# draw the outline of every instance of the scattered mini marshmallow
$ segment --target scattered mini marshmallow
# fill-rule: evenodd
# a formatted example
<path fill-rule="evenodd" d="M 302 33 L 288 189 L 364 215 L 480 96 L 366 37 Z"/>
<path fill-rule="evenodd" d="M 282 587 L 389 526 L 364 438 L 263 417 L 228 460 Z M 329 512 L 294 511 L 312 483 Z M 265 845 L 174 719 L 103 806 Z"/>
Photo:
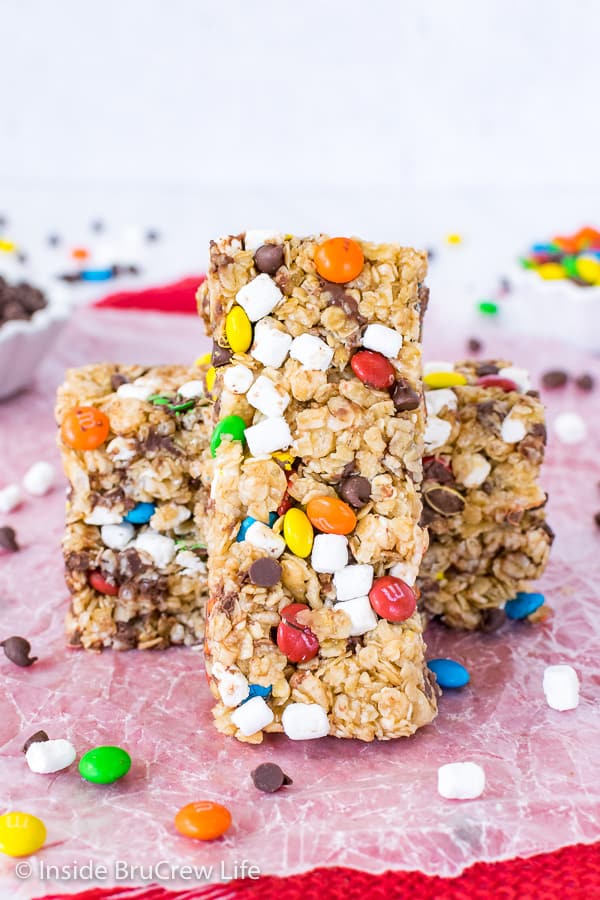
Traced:
<path fill-rule="evenodd" d="M 281 535 L 275 533 L 269 526 L 264 523 L 256 521 L 247 529 L 244 540 L 254 546 L 264 551 L 274 558 L 278 558 L 284 552 L 286 545 L 285 541 Z"/>
<path fill-rule="evenodd" d="M 255 322 L 272 312 L 283 298 L 283 294 L 269 275 L 262 273 L 241 288 L 236 295 L 236 301 L 245 311 L 250 321 Z"/>
<path fill-rule="evenodd" d="M 327 736 L 329 732 L 329 723 L 326 711 L 323 707 L 315 703 L 291 703 L 284 710 L 282 716 L 282 726 L 287 737 L 293 740 L 305 740 L 316 739 Z"/>
<path fill-rule="evenodd" d="M 323 371 L 327 370 L 333 358 L 334 350 L 319 338 L 313 335 L 305 333 L 293 339 L 290 350 L 290 357 L 300 362 L 305 369 Z"/>
<path fill-rule="evenodd" d="M 575 709 L 579 703 L 579 691 L 580 683 L 577 673 L 571 666 L 564 664 L 558 664 L 545 667 L 543 678 L 543 689 L 548 705 L 553 709 L 560 711 Z"/>
<path fill-rule="evenodd" d="M 13 483 L 8 485 L 0 490 L 0 512 L 10 512 L 19 506 L 22 500 L 22 493 L 20 487 L 16 484 Z"/>
<path fill-rule="evenodd" d="M 428 452 L 438 449 L 446 443 L 450 435 L 452 428 L 451 423 L 443 419 L 436 416 L 431 416 L 427 421 L 424 437 L 425 449 Z"/>
<path fill-rule="evenodd" d="M 111 456 L 114 464 L 127 463 L 135 457 L 138 451 L 137 445 L 134 439 L 122 437 L 116 437 L 106 447 L 107 454 Z"/>
<path fill-rule="evenodd" d="M 202 381 L 198 380 L 192 380 L 185 383 L 179 387 L 177 394 L 185 399 L 192 399 L 204 396 L 204 385 Z"/>
<path fill-rule="evenodd" d="M 145 401 L 156 392 L 156 384 L 140 383 L 136 382 L 130 383 L 126 383 L 119 385 L 116 392 L 118 397 L 125 399 L 136 399 L 141 401 Z"/>
<path fill-rule="evenodd" d="M 270 417 L 246 429 L 244 436 L 251 454 L 256 457 L 266 455 L 281 450 L 287 449 L 292 444 L 292 435 L 288 424 L 283 417 Z"/>
<path fill-rule="evenodd" d="M 260 375 L 248 391 L 246 397 L 251 406 L 257 409 L 268 417 L 276 417 L 281 416 L 289 404 L 290 398 L 289 394 L 280 386 L 275 384 L 271 379 L 264 375 Z"/>
<path fill-rule="evenodd" d="M 408 585 L 412 587 L 415 583 L 420 567 L 419 563 L 409 562 L 398 562 L 390 568 L 389 573 L 390 575 L 403 581 Z"/>
<path fill-rule="evenodd" d="M 501 428 L 501 436 L 504 442 L 511 444 L 521 441 L 526 436 L 526 427 L 523 421 L 515 417 L 510 412 L 503 420 Z"/>
<path fill-rule="evenodd" d="M 402 345 L 402 335 L 393 329 L 379 324 L 370 324 L 365 331 L 362 340 L 362 346 L 367 349 L 380 353 L 389 358 L 396 358 Z"/>
<path fill-rule="evenodd" d="M 123 519 L 123 515 L 116 510 L 101 506 L 97 506 L 84 518 L 84 522 L 89 525 L 103 526 L 108 525 L 117 525 L 121 523 Z"/>
<path fill-rule="evenodd" d="M 425 400 L 428 416 L 436 416 L 444 409 L 456 410 L 457 406 L 457 397 L 454 391 L 449 388 L 439 388 L 441 389 L 430 390 L 425 393 Z"/>
<path fill-rule="evenodd" d="M 274 714 L 262 696 L 255 696 L 237 708 L 231 715 L 231 720 L 244 736 L 249 737 L 269 725 L 274 719 Z"/>
<path fill-rule="evenodd" d="M 423 375 L 430 374 L 436 372 L 453 372 L 455 368 L 453 363 L 448 361 L 441 361 L 437 361 L 425 362 L 423 365 Z"/>
<path fill-rule="evenodd" d="M 365 595 L 334 604 L 334 609 L 343 611 L 350 618 L 351 624 L 350 636 L 360 636 L 374 629 L 377 625 L 377 617 L 369 601 L 369 597 Z"/>
<path fill-rule="evenodd" d="M 237 670 L 225 670 L 219 679 L 217 679 L 219 694 L 225 706 L 230 707 L 237 707 L 248 697 L 249 691 L 249 685 L 247 679 L 241 671 Z"/>
<path fill-rule="evenodd" d="M 244 239 L 244 249 L 254 251 L 267 242 L 272 243 L 277 243 L 281 242 L 283 235 L 279 232 L 270 230 L 258 229 L 251 229 L 245 232 Z"/>
<path fill-rule="evenodd" d="M 191 577 L 205 573 L 207 568 L 205 562 L 201 559 L 191 550 L 181 550 L 176 554 L 175 561 L 182 571 L 181 574 Z"/>
<path fill-rule="evenodd" d="M 223 377 L 223 382 L 226 388 L 234 394 L 242 395 L 246 393 L 252 384 L 254 375 L 251 370 L 245 365 L 239 364 L 227 368 Z"/>
<path fill-rule="evenodd" d="M 491 470 L 491 464 L 481 453 L 473 453 L 469 460 L 469 469 L 467 473 L 462 476 L 462 484 L 468 488 L 472 488 L 480 486 L 487 478 Z"/>
<path fill-rule="evenodd" d="M 39 774 L 50 774 L 63 770 L 72 764 L 76 757 L 76 751 L 71 742 L 65 739 L 56 739 L 58 740 L 38 741 L 31 744 L 26 753 L 26 761 L 32 772 Z"/>
<path fill-rule="evenodd" d="M 267 317 L 256 324 L 254 331 L 254 340 L 249 354 L 265 366 L 279 368 L 283 363 L 289 352 L 292 342 L 292 336 L 278 328 L 274 319 Z"/>
<path fill-rule="evenodd" d="M 135 536 L 135 529 L 133 524 L 127 522 L 123 522 L 119 524 L 106 524 L 101 527 L 101 537 L 105 546 L 111 549 L 118 550 L 123 550 Z"/>
<path fill-rule="evenodd" d="M 498 376 L 512 380 L 523 393 L 525 393 L 531 389 L 531 381 L 529 373 L 526 369 L 514 366 L 508 366 L 500 369 L 498 373 Z"/>
<path fill-rule="evenodd" d="M 168 566 L 174 558 L 176 551 L 175 542 L 168 536 L 159 534 L 151 530 L 147 530 L 139 535 L 135 542 L 136 549 L 145 553 L 151 557 L 155 565 L 159 568 L 164 568 Z"/>
<path fill-rule="evenodd" d="M 485 773 L 482 767 L 472 762 L 458 762 L 446 764 L 438 768 L 438 791 L 441 796 L 447 799 L 473 799 L 478 797 L 483 793 L 485 786 Z"/>
<path fill-rule="evenodd" d="M 348 563 L 348 541 L 346 537 L 342 535 L 326 534 L 317 534 L 314 539 L 311 557 L 311 564 L 313 569 L 318 573 L 326 573 L 333 574 L 346 567 Z"/>
<path fill-rule="evenodd" d="M 373 566 L 368 564 L 351 564 L 334 573 L 333 583 L 336 590 L 336 597 L 338 602 L 350 600 L 368 594 L 373 584 L 374 572 Z"/>
<path fill-rule="evenodd" d="M 55 471 L 53 466 L 47 462 L 40 461 L 33 464 L 26 473 L 23 479 L 23 487 L 31 494 L 37 496 L 42 496 L 49 492 L 53 485 L 55 480 Z"/>
<path fill-rule="evenodd" d="M 585 422 L 579 414 L 572 412 L 563 412 L 556 416 L 554 423 L 554 429 L 559 440 L 565 444 L 575 444 L 583 442 L 587 436 L 588 430 Z"/>

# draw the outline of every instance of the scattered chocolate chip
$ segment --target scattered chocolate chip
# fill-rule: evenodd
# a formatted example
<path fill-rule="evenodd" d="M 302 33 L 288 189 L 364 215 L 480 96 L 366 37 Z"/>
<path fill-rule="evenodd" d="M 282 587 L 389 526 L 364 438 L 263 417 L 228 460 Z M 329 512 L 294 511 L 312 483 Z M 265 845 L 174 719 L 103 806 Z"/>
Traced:
<path fill-rule="evenodd" d="M 481 352 L 483 348 L 483 344 L 479 339 L 475 338 L 469 338 L 467 345 L 468 351 L 473 353 L 477 353 Z"/>
<path fill-rule="evenodd" d="M 531 389 L 526 392 L 525 396 L 529 396 L 534 398 L 536 399 L 540 399 L 540 391 L 533 389 Z"/>
<path fill-rule="evenodd" d="M 80 272 L 68 272 L 62 274 L 58 276 L 60 280 L 64 281 L 66 283 L 75 283 L 83 279 Z"/>
<path fill-rule="evenodd" d="M 283 245 L 268 243 L 261 246 L 255 251 L 254 258 L 256 269 L 260 272 L 273 276 L 283 264 L 284 258 L 284 250 Z"/>
<path fill-rule="evenodd" d="M 49 737 L 45 731 L 41 730 L 36 732 L 30 737 L 28 739 L 23 746 L 22 751 L 23 753 L 27 753 L 27 751 L 32 744 L 36 743 L 49 741 Z"/>
<path fill-rule="evenodd" d="M 423 496 L 427 505 L 436 512 L 444 516 L 450 516 L 462 512 L 465 505 L 464 497 L 456 490 L 447 486 L 437 486 L 423 490 Z"/>
<path fill-rule="evenodd" d="M 480 630 L 486 633 L 496 632 L 506 621 L 506 614 L 503 609 L 495 608 L 489 608 L 481 610 L 481 617 Z"/>
<path fill-rule="evenodd" d="M 113 391 L 117 391 L 120 386 L 124 384 L 129 383 L 128 377 L 120 373 L 116 373 L 111 376 L 111 386 Z"/>
<path fill-rule="evenodd" d="M 321 287 L 323 291 L 329 293 L 331 297 L 331 301 L 330 305 L 342 309 L 346 316 L 356 321 L 358 327 L 367 323 L 367 319 L 360 314 L 357 300 L 346 292 L 346 285 L 330 282 L 320 278 Z"/>
<path fill-rule="evenodd" d="M 211 362 L 214 367 L 219 367 L 228 364 L 233 354 L 230 348 L 222 347 L 214 341 L 211 356 Z"/>
<path fill-rule="evenodd" d="M 8 526 L 0 527 L 0 548 L 8 551 L 9 552 L 15 552 L 19 550 L 19 547 L 14 529 Z"/>
<path fill-rule="evenodd" d="M 476 367 L 476 374 L 478 377 L 482 377 L 486 375 L 494 374 L 498 374 L 499 370 L 498 366 L 492 363 L 482 363 Z"/>
<path fill-rule="evenodd" d="M 600 511 L 595 514 L 594 519 L 596 526 L 600 528 Z"/>
<path fill-rule="evenodd" d="M 454 484 L 455 480 L 453 475 L 451 469 L 440 460 L 434 457 L 424 459 L 423 468 L 423 477 L 425 481 L 434 481 L 441 485 L 450 484 Z"/>
<path fill-rule="evenodd" d="M 399 378 L 394 385 L 392 392 L 392 401 L 397 412 L 411 411 L 418 408 L 420 404 L 420 396 L 405 378 Z"/>
<path fill-rule="evenodd" d="M 593 390 L 595 385 L 595 380 L 592 375 L 586 373 L 579 376 L 575 379 L 575 384 L 580 390 L 588 392 Z"/>
<path fill-rule="evenodd" d="M 274 559 L 270 557 L 264 557 L 253 562 L 249 570 L 249 576 L 252 583 L 257 586 L 266 587 L 271 587 L 279 582 L 281 577 L 281 565 Z"/>
<path fill-rule="evenodd" d="M 29 667 L 39 658 L 30 656 L 31 644 L 25 639 L 18 636 L 13 636 L 0 643 L 7 658 L 16 665 L 22 667 Z"/>
<path fill-rule="evenodd" d="M 272 793 L 277 791 L 282 787 L 293 783 L 292 779 L 284 773 L 282 769 L 277 765 L 273 763 L 263 763 L 256 768 L 250 773 L 255 786 L 257 789 L 267 793 Z"/>
<path fill-rule="evenodd" d="M 541 379 L 543 386 L 549 389 L 553 389 L 563 387 L 568 382 L 568 373 L 563 370 L 549 370 L 543 374 Z"/>
<path fill-rule="evenodd" d="M 371 495 L 371 485 L 368 479 L 363 476 L 357 475 L 352 475 L 342 481 L 340 488 L 341 497 L 348 503 L 355 508 L 361 508 L 369 502 Z"/>
<path fill-rule="evenodd" d="M 12 300 L 6 303 L 5 303 L 2 309 L 2 318 L 6 321 L 11 321 L 27 319 L 28 315 L 24 307 L 16 300 Z"/>

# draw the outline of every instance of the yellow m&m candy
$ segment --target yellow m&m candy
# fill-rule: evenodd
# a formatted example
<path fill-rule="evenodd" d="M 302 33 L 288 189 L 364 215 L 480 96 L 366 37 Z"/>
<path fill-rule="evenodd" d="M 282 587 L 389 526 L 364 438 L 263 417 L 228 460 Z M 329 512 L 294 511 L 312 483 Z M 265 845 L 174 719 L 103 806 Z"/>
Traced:
<path fill-rule="evenodd" d="M 214 386 L 216 377 L 216 367 L 212 366 L 207 370 L 205 378 L 206 388 L 209 393 L 211 392 Z"/>
<path fill-rule="evenodd" d="M 293 508 L 288 510 L 285 514 L 283 525 L 283 532 L 286 543 L 290 551 L 297 556 L 301 558 L 307 558 L 312 550 L 314 535 L 313 528 L 311 523 L 306 514 L 301 510 L 297 508 Z"/>
<path fill-rule="evenodd" d="M 207 352 L 196 359 L 194 365 L 199 366 L 210 365 L 212 355 L 211 352 Z"/>
<path fill-rule="evenodd" d="M 249 319 L 244 309 L 240 306 L 234 306 L 227 315 L 225 325 L 225 329 L 227 340 L 231 349 L 234 353 L 245 352 L 250 346 L 252 342 L 252 327 Z"/>
<path fill-rule="evenodd" d="M 462 373 L 451 371 L 442 371 L 440 372 L 431 372 L 424 376 L 423 380 L 427 386 L 437 389 L 454 387 L 467 384 L 467 379 Z"/>
<path fill-rule="evenodd" d="M 34 815 L 18 811 L 13 811 L 0 816 L 0 852 L 12 857 L 22 857 L 34 854 L 42 847 L 46 839 L 46 828 L 43 822 Z"/>

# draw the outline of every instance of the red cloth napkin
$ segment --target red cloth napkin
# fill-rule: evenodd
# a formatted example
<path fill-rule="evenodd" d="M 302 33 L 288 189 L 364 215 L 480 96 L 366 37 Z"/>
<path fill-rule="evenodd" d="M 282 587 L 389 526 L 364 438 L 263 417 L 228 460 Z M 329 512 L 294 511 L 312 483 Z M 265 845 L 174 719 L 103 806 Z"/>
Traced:
<path fill-rule="evenodd" d="M 196 314 L 197 310 L 195 295 L 198 287 L 205 279 L 204 274 L 185 278 L 172 284 L 141 290 L 117 292 L 109 295 L 95 303 L 95 307 L 106 308 L 136 309 L 148 311 L 158 311 L 167 313 Z"/>

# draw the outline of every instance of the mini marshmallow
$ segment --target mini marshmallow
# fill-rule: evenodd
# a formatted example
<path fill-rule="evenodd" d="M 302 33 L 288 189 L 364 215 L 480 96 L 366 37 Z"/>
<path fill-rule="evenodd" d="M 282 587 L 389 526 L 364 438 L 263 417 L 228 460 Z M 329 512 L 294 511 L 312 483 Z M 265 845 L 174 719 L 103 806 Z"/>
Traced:
<path fill-rule="evenodd" d="M 579 703 L 579 689 L 580 685 L 577 673 L 571 666 L 563 664 L 549 666 L 545 668 L 543 678 L 543 690 L 548 704 L 553 710 L 563 711 L 576 708 Z"/>
<path fill-rule="evenodd" d="M 501 428 L 501 437 L 505 442 L 510 444 L 520 442 L 525 436 L 526 432 L 526 428 L 523 422 L 509 413 L 503 420 Z"/>
<path fill-rule="evenodd" d="M 36 496 L 42 496 L 49 492 L 54 483 L 55 477 L 55 472 L 53 466 L 47 462 L 40 461 L 33 464 L 26 473 L 23 479 L 23 485 L 28 492 Z"/>
<path fill-rule="evenodd" d="M 270 379 L 264 375 L 260 375 L 246 394 L 249 404 L 268 417 L 273 417 L 282 416 L 290 401 L 290 396 L 281 386 L 277 385 Z"/>
<path fill-rule="evenodd" d="M 156 392 L 156 388 L 155 384 L 140 383 L 134 382 L 132 383 L 125 383 L 119 386 L 116 392 L 118 397 L 125 399 L 136 399 L 141 401 L 145 401 Z"/>
<path fill-rule="evenodd" d="M 334 350 L 316 336 L 309 334 L 303 334 L 293 339 L 290 350 L 290 357 L 300 362 L 305 369 L 323 371 L 327 370 L 333 358 Z"/>
<path fill-rule="evenodd" d="M 274 532 L 267 524 L 256 521 L 247 529 L 244 540 L 254 546 L 264 551 L 274 558 L 278 558 L 284 552 L 286 545 L 285 540 L 279 535 Z"/>
<path fill-rule="evenodd" d="M 63 770 L 72 764 L 76 757 L 76 751 L 71 742 L 65 739 L 56 739 L 58 740 L 38 741 L 31 744 L 26 753 L 26 761 L 32 772 L 39 774 L 50 774 Z"/>
<path fill-rule="evenodd" d="M 198 380 L 191 380 L 180 386 L 177 392 L 178 395 L 186 399 L 192 399 L 204 396 L 204 385 L 202 381 Z"/>
<path fill-rule="evenodd" d="M 261 229 L 251 229 L 246 232 L 244 238 L 244 249 L 254 251 L 267 242 L 272 243 L 277 243 L 281 242 L 283 236 L 279 232 Z"/>
<path fill-rule="evenodd" d="M 10 512 L 19 506 L 22 500 L 22 494 L 18 484 L 10 484 L 0 490 L 0 512 Z"/>
<path fill-rule="evenodd" d="M 369 597 L 365 595 L 334 604 L 334 610 L 341 610 L 351 619 L 351 627 L 350 636 L 360 636 L 374 629 L 377 625 L 377 617 L 369 601 Z"/>
<path fill-rule="evenodd" d="M 506 378 L 513 381 L 522 392 L 525 393 L 531 389 L 531 381 L 529 373 L 526 369 L 514 366 L 507 366 L 499 370 L 498 376 Z"/>
<path fill-rule="evenodd" d="M 431 416 L 427 422 L 424 437 L 425 449 L 428 453 L 443 446 L 447 441 L 450 435 L 452 428 L 451 423 L 436 416 Z"/>
<path fill-rule="evenodd" d="M 125 522 L 118 524 L 106 524 L 101 527 L 101 537 L 105 546 L 115 550 L 123 550 L 133 538 L 135 533 L 135 528 L 131 523 Z"/>
<path fill-rule="evenodd" d="M 388 327 L 378 324 L 370 324 L 365 331 L 362 340 L 363 347 L 380 353 L 389 358 L 396 358 L 402 345 L 402 335 L 398 332 Z"/>
<path fill-rule="evenodd" d="M 415 583 L 420 567 L 418 564 L 411 562 L 398 562 L 390 568 L 389 573 L 392 576 L 398 578 L 406 583 L 407 585 L 412 587 Z"/>
<path fill-rule="evenodd" d="M 480 486 L 487 478 L 491 470 L 491 464 L 482 454 L 474 453 L 470 459 L 470 467 L 468 473 L 462 477 L 462 484 L 468 488 L 472 488 Z"/>
<path fill-rule="evenodd" d="M 473 799 L 478 797 L 483 793 L 485 786 L 485 773 L 482 767 L 472 762 L 458 762 L 446 764 L 438 768 L 438 791 L 441 796 L 447 799 Z"/>
<path fill-rule="evenodd" d="M 225 670 L 218 680 L 218 690 L 221 698 L 225 706 L 230 707 L 237 707 L 248 697 L 249 691 L 249 685 L 247 679 L 240 670 Z"/>
<path fill-rule="evenodd" d="M 84 519 L 85 524 L 100 526 L 113 525 L 117 525 L 121 523 L 123 519 L 122 514 L 115 510 L 102 506 L 96 506 L 89 515 L 87 515 Z"/>
<path fill-rule="evenodd" d="M 256 457 L 287 449 L 292 444 L 292 435 L 288 424 L 283 417 L 270 417 L 246 429 L 244 436 L 251 454 Z"/>
<path fill-rule="evenodd" d="M 430 374 L 436 372 L 453 372 L 455 369 L 453 362 L 443 361 L 432 361 L 423 363 L 423 375 Z"/>
<path fill-rule="evenodd" d="M 314 539 L 311 557 L 311 564 L 313 569 L 318 573 L 326 573 L 333 574 L 346 567 L 348 563 L 348 542 L 346 537 L 342 535 L 326 534 L 317 534 Z"/>
<path fill-rule="evenodd" d="M 235 394 L 242 395 L 246 393 L 252 384 L 254 375 L 251 370 L 246 366 L 239 364 L 227 368 L 223 377 L 223 383 L 228 390 Z"/>
<path fill-rule="evenodd" d="M 170 537 L 163 535 L 151 530 L 147 530 L 138 536 L 135 542 L 135 547 L 151 557 L 155 565 L 159 568 L 164 568 L 168 566 L 174 558 L 176 551 L 175 543 Z"/>
<path fill-rule="evenodd" d="M 182 570 L 181 574 L 191 577 L 200 574 L 206 573 L 206 563 L 201 559 L 191 550 L 181 550 L 176 555 L 175 562 Z"/>
<path fill-rule="evenodd" d="M 282 726 L 287 737 L 293 740 L 306 740 L 324 737 L 329 734 L 329 724 L 327 714 L 323 707 L 315 703 L 291 703 L 284 710 L 282 716 Z"/>
<path fill-rule="evenodd" d="M 588 430 L 585 422 L 579 414 L 571 412 L 563 412 L 558 415 L 554 421 L 554 429 L 559 440 L 565 444 L 576 444 L 584 441 L 587 436 Z"/>
<path fill-rule="evenodd" d="M 254 332 L 254 340 L 250 352 L 251 356 L 266 366 L 278 368 L 282 365 L 289 352 L 292 341 L 292 336 L 276 327 L 275 320 L 267 317 L 256 324 Z"/>
<path fill-rule="evenodd" d="M 336 572 L 333 579 L 333 583 L 336 590 L 336 596 L 338 602 L 350 600 L 368 594 L 373 584 L 374 572 L 373 566 L 366 564 L 346 565 L 344 568 Z"/>
<path fill-rule="evenodd" d="M 122 463 L 127 463 L 136 456 L 137 450 L 136 442 L 132 439 L 121 437 L 116 437 L 106 446 L 106 451 L 113 459 L 113 464 Z"/>
<path fill-rule="evenodd" d="M 430 390 L 425 393 L 425 400 L 428 416 L 436 416 L 444 409 L 456 410 L 457 406 L 457 398 L 455 392 L 449 388 L 439 388 L 441 389 Z"/>
<path fill-rule="evenodd" d="M 267 315 L 279 304 L 283 297 L 282 293 L 270 276 L 264 273 L 259 275 L 239 290 L 236 295 L 236 301 L 245 311 L 250 321 L 255 322 Z"/>
<path fill-rule="evenodd" d="M 269 725 L 274 719 L 274 714 L 263 698 L 259 696 L 255 696 L 239 707 L 231 714 L 231 721 L 241 732 L 244 736 L 249 737 Z"/>

